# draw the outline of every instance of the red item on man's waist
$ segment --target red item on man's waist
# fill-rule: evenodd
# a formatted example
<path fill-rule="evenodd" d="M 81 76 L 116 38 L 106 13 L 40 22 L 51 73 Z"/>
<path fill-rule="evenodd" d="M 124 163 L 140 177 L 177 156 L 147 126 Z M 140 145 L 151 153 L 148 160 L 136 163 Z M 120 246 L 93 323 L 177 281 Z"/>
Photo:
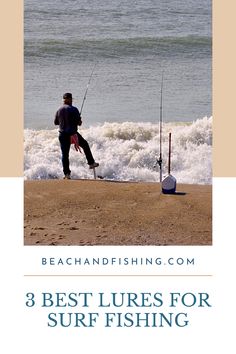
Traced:
<path fill-rule="evenodd" d="M 70 137 L 70 142 L 72 145 L 73 143 L 76 151 L 78 151 L 79 149 L 80 153 L 82 153 L 81 149 L 80 149 L 78 136 L 79 135 L 75 134 Z"/>

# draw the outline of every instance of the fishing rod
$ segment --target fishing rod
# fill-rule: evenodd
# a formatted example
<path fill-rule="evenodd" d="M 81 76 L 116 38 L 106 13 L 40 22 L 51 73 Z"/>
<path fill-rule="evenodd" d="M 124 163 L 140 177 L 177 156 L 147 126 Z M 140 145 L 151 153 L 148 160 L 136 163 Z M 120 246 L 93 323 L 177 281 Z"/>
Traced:
<path fill-rule="evenodd" d="M 164 179 L 162 182 L 162 193 L 167 194 L 175 194 L 176 190 L 176 186 L 177 182 L 175 177 L 171 175 L 171 133 L 169 133 L 169 148 L 168 165 L 168 175 Z"/>
<path fill-rule="evenodd" d="M 160 115 L 159 124 L 160 146 L 159 150 L 160 152 L 159 158 L 158 158 L 154 167 L 156 167 L 158 163 L 160 170 L 160 184 L 162 181 L 162 131 L 163 113 L 163 87 L 164 73 L 162 72 L 161 86 L 160 99 Z"/>
<path fill-rule="evenodd" d="M 97 64 L 96 62 L 95 64 L 92 71 L 88 81 L 85 93 L 83 99 L 80 110 L 80 114 L 82 114 L 82 110 L 83 110 L 84 103 L 86 99 L 87 94 L 90 83 L 91 80 L 96 66 Z"/>

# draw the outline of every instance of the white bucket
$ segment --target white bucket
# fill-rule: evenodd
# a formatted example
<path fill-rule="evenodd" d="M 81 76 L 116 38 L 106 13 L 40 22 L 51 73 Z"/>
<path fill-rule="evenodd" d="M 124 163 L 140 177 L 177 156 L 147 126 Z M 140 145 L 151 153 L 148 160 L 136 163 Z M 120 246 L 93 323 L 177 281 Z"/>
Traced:
<path fill-rule="evenodd" d="M 168 175 L 162 182 L 162 192 L 165 194 L 174 194 L 176 190 L 176 178 L 171 175 Z"/>

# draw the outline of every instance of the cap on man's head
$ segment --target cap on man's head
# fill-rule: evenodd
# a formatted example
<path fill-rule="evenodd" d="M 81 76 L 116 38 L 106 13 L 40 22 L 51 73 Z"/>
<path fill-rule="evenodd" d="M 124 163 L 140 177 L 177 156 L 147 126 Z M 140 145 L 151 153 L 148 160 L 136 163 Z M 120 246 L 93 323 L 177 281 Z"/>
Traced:
<path fill-rule="evenodd" d="M 63 99 L 72 99 L 72 94 L 70 93 L 66 93 L 63 95 Z"/>

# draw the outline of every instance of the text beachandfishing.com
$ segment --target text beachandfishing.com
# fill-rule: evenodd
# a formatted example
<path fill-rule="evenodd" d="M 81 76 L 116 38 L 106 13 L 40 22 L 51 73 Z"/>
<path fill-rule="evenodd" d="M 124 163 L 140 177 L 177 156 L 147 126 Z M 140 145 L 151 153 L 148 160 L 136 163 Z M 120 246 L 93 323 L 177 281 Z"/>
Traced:
<path fill-rule="evenodd" d="M 67 257 L 63 258 L 49 257 L 41 257 L 41 265 L 46 266 L 107 266 L 166 266 L 176 266 L 174 265 L 195 266 L 195 258 L 181 257 L 170 257 L 166 258 L 158 257 L 95 257 L 97 258 L 91 257 Z"/>

